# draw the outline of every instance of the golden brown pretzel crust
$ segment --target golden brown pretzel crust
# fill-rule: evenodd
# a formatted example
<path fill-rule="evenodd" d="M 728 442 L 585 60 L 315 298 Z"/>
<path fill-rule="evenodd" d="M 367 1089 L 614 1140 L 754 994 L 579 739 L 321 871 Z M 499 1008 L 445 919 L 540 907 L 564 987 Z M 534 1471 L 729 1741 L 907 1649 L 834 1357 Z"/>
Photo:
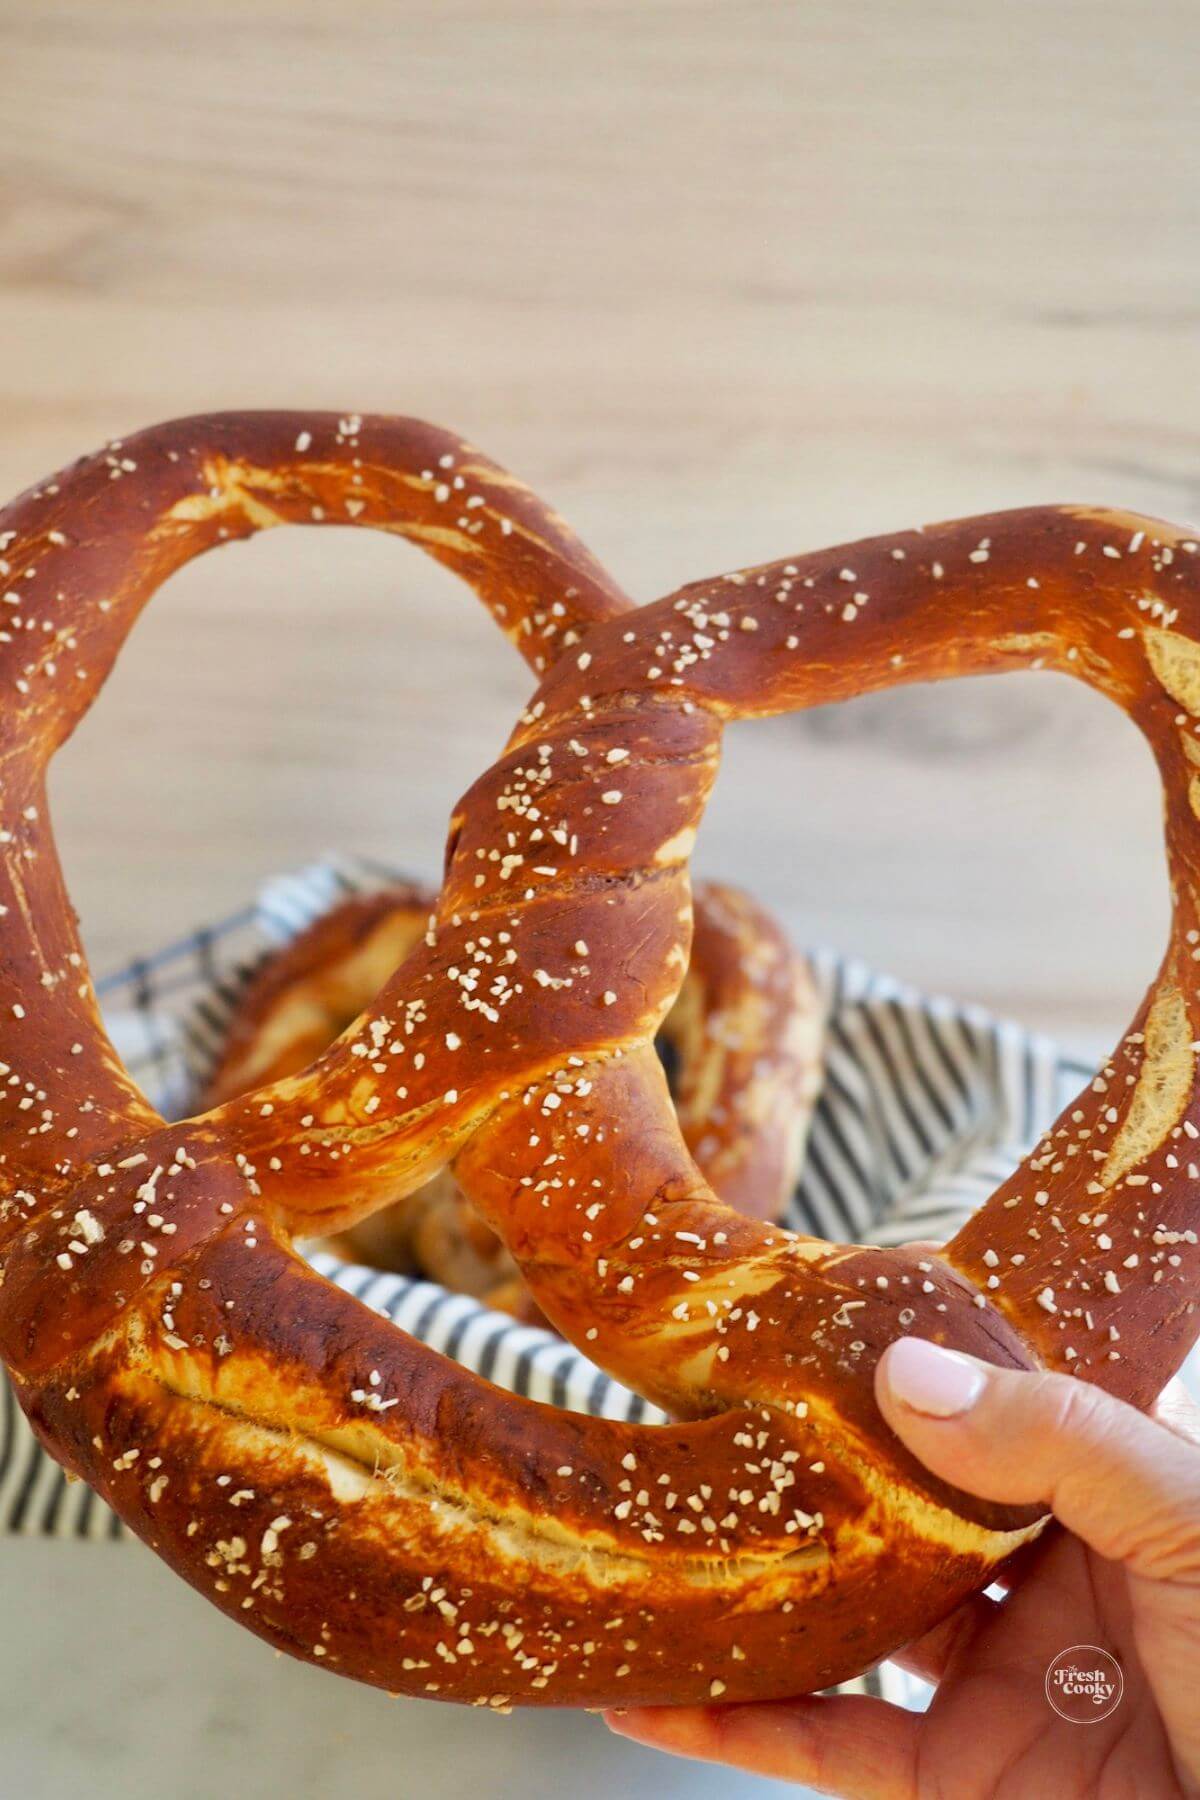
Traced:
<path fill-rule="evenodd" d="M 778 1219 L 792 1192 L 820 1083 L 824 1014 L 811 972 L 768 911 L 741 890 L 710 882 L 695 890 L 692 956 L 682 986 L 659 1031 L 674 1053 L 676 1108 L 685 1142 L 718 1196 L 753 1217 Z M 197 1107 L 204 1111 L 260 1084 L 297 1074 L 355 1021 L 424 933 L 438 897 L 407 883 L 346 897 L 260 966 L 245 987 Z M 415 1272 L 524 1317 L 537 1317 L 513 1258 L 473 1210 L 447 1169 L 402 1200 L 359 1221 L 342 1238 L 345 1253 L 375 1267 Z"/>
<path fill-rule="evenodd" d="M 389 1689 L 494 1704 L 750 1699 L 826 1685 L 912 1638 L 980 1585 L 1038 1521 L 946 1489 L 903 1452 L 874 1409 L 871 1373 L 884 1344 L 908 1330 L 1011 1364 L 1063 1367 L 1145 1405 L 1196 1337 L 1196 997 L 1200 686 L 1200 594 L 1194 541 L 1172 526 L 1106 511 L 1046 507 L 933 526 L 702 582 L 636 612 L 528 493 L 456 440 L 404 421 L 229 415 L 160 427 L 79 465 L 0 515 L 11 615 L 0 638 L 3 839 L 0 869 L 0 1022 L 10 1101 L 0 1118 L 8 1181 L 0 1230 L 0 1351 L 36 1430 L 188 1580 L 272 1643 Z M 1076 674 L 1121 704 L 1149 739 L 1162 771 L 1174 909 L 1167 955 L 1131 1029 L 1099 1077 L 940 1257 L 822 1244 L 743 1217 L 716 1201 L 684 1147 L 651 1042 L 686 969 L 690 921 L 686 862 L 729 719 L 824 703 L 892 683 L 1036 665 Z M 45 815 L 44 765 L 93 697 L 141 605 L 163 577 L 199 548 L 317 510 L 413 536 L 465 575 L 546 676 L 505 751 L 455 809 L 434 925 L 352 1032 L 308 1070 L 179 1126 L 159 1122 L 103 1037 Z M 506 1395 L 405 1337 L 301 1265 L 287 1237 L 345 1225 L 450 1163 L 559 1331 L 683 1422 L 657 1430 L 553 1411 Z"/>

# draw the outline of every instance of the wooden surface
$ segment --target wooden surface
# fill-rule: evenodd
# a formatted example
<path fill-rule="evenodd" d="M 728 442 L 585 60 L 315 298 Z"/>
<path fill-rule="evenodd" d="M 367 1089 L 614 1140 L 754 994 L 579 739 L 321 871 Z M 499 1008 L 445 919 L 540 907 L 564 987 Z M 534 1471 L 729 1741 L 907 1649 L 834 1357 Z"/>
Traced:
<path fill-rule="evenodd" d="M 186 410 L 248 404 L 409 410 L 455 425 L 551 496 L 638 596 L 729 566 L 934 517 L 1034 500 L 1085 498 L 1196 516 L 1200 239 L 1195 147 L 1196 19 L 1191 5 L 795 4 L 216 4 L 3 3 L 0 120 L 0 488 L 12 491 L 110 434 Z M 435 870 L 449 804 L 502 740 L 526 689 L 522 670 L 468 598 L 406 547 L 346 535 L 286 533 L 206 561 L 176 579 L 144 622 L 102 704 L 61 759 L 53 794 L 70 879 L 99 969 L 235 904 L 268 872 L 336 843 Z M 1154 783 L 1140 743 L 1090 695 L 1030 677 L 898 696 L 737 734 L 697 861 L 751 882 L 797 926 L 914 977 L 1066 1029 L 1115 1030 L 1149 974 L 1165 916 Z"/>

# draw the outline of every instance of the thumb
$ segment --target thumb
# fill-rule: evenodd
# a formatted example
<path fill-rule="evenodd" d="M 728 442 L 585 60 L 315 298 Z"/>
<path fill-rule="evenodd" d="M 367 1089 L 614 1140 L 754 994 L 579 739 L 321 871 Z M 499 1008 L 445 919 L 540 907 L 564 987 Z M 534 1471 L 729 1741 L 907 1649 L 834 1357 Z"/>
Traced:
<path fill-rule="evenodd" d="M 941 1478 L 968 1492 L 999 1502 L 1045 1505 L 1066 1528 L 1100 1554 L 1149 1579 L 1172 1580 L 1200 1575 L 1200 1448 L 1081 1379 L 1056 1374 L 1005 1370 L 917 1338 L 903 1338 L 888 1346 L 876 1371 L 876 1395 L 882 1414 L 909 1450 Z"/>

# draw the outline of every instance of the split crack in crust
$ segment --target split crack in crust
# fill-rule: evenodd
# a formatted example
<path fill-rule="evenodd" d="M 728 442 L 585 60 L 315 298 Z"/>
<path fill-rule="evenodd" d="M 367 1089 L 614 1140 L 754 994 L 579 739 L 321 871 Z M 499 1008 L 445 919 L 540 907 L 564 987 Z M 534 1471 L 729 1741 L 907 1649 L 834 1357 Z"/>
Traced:
<path fill-rule="evenodd" d="M 201 1378 L 191 1387 L 151 1376 L 168 1396 L 187 1405 L 216 1406 L 240 1428 L 285 1442 L 292 1449 L 310 1450 L 323 1463 L 332 1458 L 345 1467 L 329 1484 L 341 1500 L 365 1500 L 374 1490 L 384 1501 L 437 1502 L 448 1528 L 486 1529 L 495 1542 L 497 1552 L 520 1569 L 534 1562 L 562 1573 L 584 1568 L 590 1579 L 613 1582 L 646 1574 L 650 1556 L 582 1540 L 559 1527 L 551 1514 L 508 1518 L 465 1493 L 440 1486 L 417 1469 L 411 1473 L 387 1441 L 376 1442 L 372 1459 L 365 1456 L 361 1430 L 319 1435 L 304 1431 L 284 1416 L 277 1420 L 247 1414 L 210 1397 Z M 732 1587 L 758 1574 L 790 1567 L 828 1565 L 830 1555 L 823 1545 L 809 1545 L 778 1558 L 754 1557 L 681 1559 L 674 1572 L 696 1586 Z"/>
<path fill-rule="evenodd" d="M 929 527 L 723 576 L 636 610 L 550 512 L 455 438 L 405 420 L 232 414 L 160 427 L 109 449 L 14 503 L 0 518 L 0 550 L 19 601 L 0 653 L 0 743 L 7 767 L 0 874 L 0 1051 L 26 1107 L 0 1113 L 8 1191 L 0 1234 L 0 1350 L 41 1437 L 197 1587 L 275 1644 L 388 1688 L 496 1705 L 752 1699 L 831 1684 L 920 1633 L 976 1588 L 1039 1520 L 946 1491 L 906 1456 L 874 1411 L 871 1371 L 886 1342 L 908 1330 L 1011 1364 L 1062 1367 L 1146 1405 L 1196 1337 L 1195 1065 L 1178 1048 L 1199 1038 L 1194 967 L 1200 956 L 1193 781 L 1196 698 L 1180 674 L 1200 633 L 1194 541 L 1174 527 L 1086 509 L 1040 508 Z M 940 1257 L 809 1242 L 720 1206 L 684 1147 L 651 1042 L 685 972 L 691 918 L 685 852 L 704 809 L 724 721 L 828 702 L 894 683 L 1025 666 L 1051 666 L 1090 682 L 1130 711 L 1157 753 L 1164 785 L 1174 909 L 1168 956 L 1130 1031 L 1088 1089 Z M 45 815 L 44 767 L 96 693 L 142 603 L 191 554 L 266 523 L 354 521 L 414 537 L 467 579 L 543 680 L 504 754 L 457 808 L 436 921 L 359 1024 L 304 1073 L 173 1128 L 158 1122 L 102 1034 Z M 520 1263 L 547 1318 L 602 1366 L 686 1422 L 666 1429 L 619 1425 L 522 1403 L 442 1361 L 303 1269 L 284 1241 L 318 1216 L 350 1223 L 395 1194 L 396 1169 L 411 1154 L 444 1161 Z M 369 1428 L 398 1450 L 417 1489 L 466 1495 L 465 1517 L 428 1502 L 340 1495 L 302 1451 L 316 1424 L 336 1444 Z M 614 1586 L 529 1559 L 522 1591 L 487 1519 L 550 1518 L 578 1549 L 602 1540 L 646 1569 Z M 132 1384 L 106 1334 L 115 1318 L 138 1324 L 157 1383 Z M 224 1409 L 238 1381 L 280 1422 L 266 1442 Z M 196 1373 L 185 1416 L 165 1385 L 179 1345 Z M 737 1570 L 719 1590 L 677 1578 L 692 1561 Z M 52 629 L 31 658 L 25 616 Z"/>

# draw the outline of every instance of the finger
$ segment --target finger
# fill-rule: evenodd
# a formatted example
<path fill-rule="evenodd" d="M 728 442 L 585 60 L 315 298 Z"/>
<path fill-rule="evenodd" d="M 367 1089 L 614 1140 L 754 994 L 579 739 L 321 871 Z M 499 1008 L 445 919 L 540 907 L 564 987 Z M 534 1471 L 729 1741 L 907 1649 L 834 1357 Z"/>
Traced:
<path fill-rule="evenodd" d="M 1187 1442 L 1200 1445 L 1200 1409 L 1182 1380 L 1177 1377 L 1169 1382 L 1152 1409 L 1153 1418 Z"/>
<path fill-rule="evenodd" d="M 1200 1512 L 1200 1457 L 1196 1447 L 1088 1383 L 1054 1374 L 1004 1370 L 913 1337 L 889 1345 L 876 1371 L 876 1393 L 883 1414 L 908 1448 L 939 1476 L 966 1491 L 1004 1503 L 1044 1503 L 1066 1528 L 1103 1555 L 1150 1579 L 1171 1579 L 1200 1572 L 1200 1537 L 1193 1525 Z"/>
<path fill-rule="evenodd" d="M 995 1600 L 981 1594 L 973 1597 L 924 1635 L 891 1655 L 889 1660 L 908 1673 L 935 1686 L 943 1679 L 951 1662 L 965 1653 L 977 1634 L 995 1621 L 999 1606 Z"/>
<path fill-rule="evenodd" d="M 652 1707 L 605 1713 L 605 1721 L 614 1732 L 645 1745 L 703 1761 L 724 1763 L 758 1775 L 805 1783 L 818 1792 L 854 1800 L 915 1800 L 918 1739 L 923 1717 L 880 1700 L 858 1695 L 711 1707 Z"/>

